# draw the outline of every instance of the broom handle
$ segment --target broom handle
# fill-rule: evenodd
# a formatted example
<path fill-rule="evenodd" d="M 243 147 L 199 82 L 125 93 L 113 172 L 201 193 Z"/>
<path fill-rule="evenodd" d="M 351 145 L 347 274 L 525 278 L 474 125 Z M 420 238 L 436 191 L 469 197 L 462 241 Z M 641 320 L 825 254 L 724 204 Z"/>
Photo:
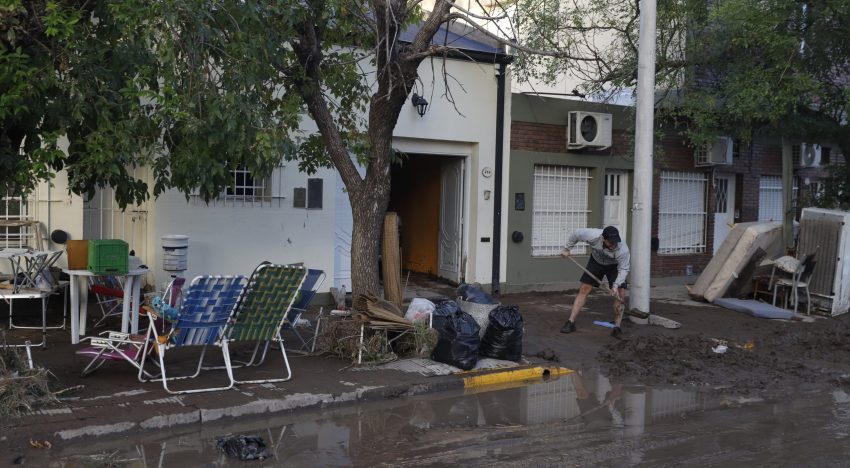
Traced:
<path fill-rule="evenodd" d="M 599 284 L 602 289 L 610 292 L 610 288 L 607 282 L 602 281 L 584 267 L 578 262 L 571 255 L 567 257 L 577 266 Z M 614 296 L 617 301 L 622 302 L 624 301 L 618 296 Z"/>

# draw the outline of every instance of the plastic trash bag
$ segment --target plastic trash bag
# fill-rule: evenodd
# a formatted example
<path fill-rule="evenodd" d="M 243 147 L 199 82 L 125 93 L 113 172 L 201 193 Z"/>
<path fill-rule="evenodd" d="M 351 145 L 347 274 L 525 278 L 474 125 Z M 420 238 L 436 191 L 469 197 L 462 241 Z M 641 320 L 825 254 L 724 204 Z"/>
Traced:
<path fill-rule="evenodd" d="M 520 361 L 522 353 L 523 321 L 517 305 L 505 305 L 496 308 L 490 312 L 488 326 L 480 344 L 479 353 L 483 356 L 498 359 L 514 361 Z"/>
<path fill-rule="evenodd" d="M 434 316 L 449 316 L 453 315 L 460 310 L 459 306 L 455 301 L 448 299 L 437 301 L 435 304 Z"/>
<path fill-rule="evenodd" d="M 484 304 L 466 301 L 458 299 L 458 305 L 462 311 L 472 316 L 473 318 L 478 324 L 480 328 L 479 335 L 483 338 L 485 332 L 489 324 L 489 315 L 492 310 L 501 305 L 502 304 Z"/>
<path fill-rule="evenodd" d="M 478 350 L 480 342 L 479 331 L 479 326 L 471 316 L 461 311 L 457 311 L 453 315 L 445 316 L 435 316 L 433 325 L 439 334 L 439 339 L 432 355 L 432 359 L 439 362 L 446 363 L 464 370 L 473 369 L 478 359 Z"/>
<path fill-rule="evenodd" d="M 271 457 L 267 450 L 263 439 L 258 436 L 252 436 L 238 435 L 218 438 L 216 446 L 226 454 L 232 457 L 237 457 L 241 460 L 262 460 Z"/>
<path fill-rule="evenodd" d="M 497 300 L 483 290 L 479 284 L 469 284 L 463 283 L 457 288 L 456 293 L 460 298 L 466 301 L 481 304 L 498 304 Z"/>
<path fill-rule="evenodd" d="M 406 319 L 412 322 L 423 321 L 428 323 L 431 315 L 436 308 L 434 303 L 427 299 L 417 297 L 412 300 L 405 314 Z"/>

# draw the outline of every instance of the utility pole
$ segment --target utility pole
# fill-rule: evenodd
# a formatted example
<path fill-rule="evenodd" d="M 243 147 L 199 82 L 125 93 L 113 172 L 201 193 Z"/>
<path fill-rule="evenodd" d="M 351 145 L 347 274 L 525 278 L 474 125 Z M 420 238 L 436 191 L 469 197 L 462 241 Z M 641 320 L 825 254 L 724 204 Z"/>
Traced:
<path fill-rule="evenodd" d="M 793 203 L 793 167 L 792 146 L 789 140 L 783 137 L 781 150 L 782 158 L 782 175 L 783 197 L 783 241 L 786 252 L 794 247 L 793 224 L 795 214 Z"/>
<path fill-rule="evenodd" d="M 630 295 L 630 307 L 649 314 L 652 209 L 653 179 L 653 144 L 655 88 L 656 18 L 656 0 L 641 0 L 640 5 L 640 13 L 637 87 L 634 184 L 633 201 L 633 228 L 631 252 Z"/>

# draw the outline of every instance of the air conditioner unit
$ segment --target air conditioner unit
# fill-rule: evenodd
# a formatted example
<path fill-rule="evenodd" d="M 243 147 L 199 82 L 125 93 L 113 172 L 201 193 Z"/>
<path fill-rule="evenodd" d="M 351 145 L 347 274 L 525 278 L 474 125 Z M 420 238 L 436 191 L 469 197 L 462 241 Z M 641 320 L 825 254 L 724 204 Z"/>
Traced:
<path fill-rule="evenodd" d="M 822 149 L 820 144 L 812 144 L 802 143 L 800 146 L 800 167 L 819 167 L 820 165 Z"/>
<path fill-rule="evenodd" d="M 728 136 L 720 136 L 710 141 L 702 148 L 695 149 L 695 166 L 731 165 L 733 162 L 733 139 Z"/>
<path fill-rule="evenodd" d="M 587 148 L 597 150 L 605 149 L 610 147 L 612 143 L 612 118 L 611 114 L 576 111 L 570 111 L 568 117 L 567 140 L 567 149 L 576 149 Z"/>

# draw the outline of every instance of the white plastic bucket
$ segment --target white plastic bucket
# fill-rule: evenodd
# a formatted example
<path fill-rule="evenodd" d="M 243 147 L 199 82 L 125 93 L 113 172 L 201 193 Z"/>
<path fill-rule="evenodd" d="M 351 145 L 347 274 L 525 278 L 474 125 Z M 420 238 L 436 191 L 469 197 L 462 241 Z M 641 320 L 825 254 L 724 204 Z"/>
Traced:
<path fill-rule="evenodd" d="M 163 270 L 168 271 L 184 271 L 188 269 L 188 251 L 189 237 L 185 235 L 162 235 L 163 261 Z"/>

